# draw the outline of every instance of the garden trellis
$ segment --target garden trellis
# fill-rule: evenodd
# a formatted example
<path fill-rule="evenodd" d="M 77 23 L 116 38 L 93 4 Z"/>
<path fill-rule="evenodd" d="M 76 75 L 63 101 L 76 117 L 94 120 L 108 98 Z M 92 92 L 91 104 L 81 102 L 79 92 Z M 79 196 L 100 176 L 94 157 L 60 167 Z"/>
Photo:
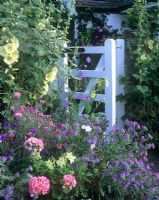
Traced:
<path fill-rule="evenodd" d="M 83 113 L 85 106 L 82 100 L 89 97 L 92 89 L 96 84 L 96 79 L 102 78 L 109 80 L 109 87 L 105 82 L 105 90 L 104 94 L 96 94 L 94 99 L 91 101 L 97 101 L 105 103 L 105 111 L 104 111 L 106 118 L 109 122 L 109 126 L 107 127 L 108 133 L 117 122 L 122 127 L 122 122 L 121 118 L 124 114 L 124 103 L 118 102 L 116 100 L 116 96 L 124 93 L 123 86 L 119 84 L 119 78 L 124 75 L 124 39 L 118 39 L 117 40 L 111 39 L 107 39 L 104 44 L 104 46 L 95 46 L 81 47 L 77 47 L 80 51 L 80 48 L 84 48 L 85 52 L 79 52 L 82 54 L 101 54 L 101 57 L 95 69 L 96 70 L 73 70 L 73 75 L 79 77 L 81 73 L 83 77 L 91 78 L 90 79 L 86 88 L 84 92 L 74 92 L 73 98 L 81 100 L 79 104 L 79 114 Z M 60 88 L 62 88 L 61 98 L 63 102 L 67 97 L 69 90 L 67 80 L 66 83 L 63 79 L 59 79 L 58 83 Z M 68 56 L 66 53 L 63 62 L 66 66 L 68 63 Z M 68 48 L 73 48 L 72 46 Z"/>

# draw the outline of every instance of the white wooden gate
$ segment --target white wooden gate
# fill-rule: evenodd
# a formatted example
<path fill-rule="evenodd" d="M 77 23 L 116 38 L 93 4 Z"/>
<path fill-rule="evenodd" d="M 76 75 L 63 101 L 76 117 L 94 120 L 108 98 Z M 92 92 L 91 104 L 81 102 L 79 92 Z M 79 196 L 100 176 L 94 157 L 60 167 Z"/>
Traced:
<path fill-rule="evenodd" d="M 120 76 L 124 75 L 124 40 L 122 39 L 112 40 L 114 39 L 107 39 L 104 44 L 104 46 L 81 47 L 85 49 L 84 55 L 85 54 L 102 54 L 102 55 L 97 66 L 96 66 L 95 70 L 82 70 L 74 71 L 74 75 L 79 76 L 79 73 L 82 73 L 82 77 L 87 77 L 91 78 L 84 92 L 83 93 L 79 92 L 75 92 L 73 96 L 73 98 L 77 99 L 81 99 L 79 106 L 80 108 L 80 113 L 81 115 L 84 110 L 84 105 L 82 102 L 83 97 L 89 97 L 92 89 L 95 85 L 96 83 L 96 79 L 103 78 L 103 79 L 107 79 L 109 82 L 109 86 L 105 85 L 105 94 L 96 94 L 96 95 L 93 101 L 97 101 L 104 102 L 105 104 L 105 111 L 104 111 L 106 118 L 109 122 L 109 125 L 106 132 L 110 132 L 112 128 L 116 123 L 120 126 L 122 126 L 122 122 L 121 118 L 124 114 L 124 103 L 118 102 L 116 100 L 116 96 L 124 93 L 123 86 L 119 85 L 119 80 Z M 67 96 L 68 91 L 68 86 L 67 82 L 61 79 L 59 81 L 59 87 L 62 88 L 61 100 L 64 101 L 64 100 Z M 64 60 L 64 64 L 67 65 L 68 61 L 67 55 L 66 53 Z"/>

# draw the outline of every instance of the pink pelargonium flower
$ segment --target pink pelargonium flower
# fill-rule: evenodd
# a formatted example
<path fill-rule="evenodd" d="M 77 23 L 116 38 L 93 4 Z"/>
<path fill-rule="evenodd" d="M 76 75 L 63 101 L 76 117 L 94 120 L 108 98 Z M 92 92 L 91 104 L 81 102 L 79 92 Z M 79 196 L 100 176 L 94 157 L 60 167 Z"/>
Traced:
<path fill-rule="evenodd" d="M 62 149 L 63 145 L 64 144 L 56 144 L 56 148 L 59 150 Z"/>
<path fill-rule="evenodd" d="M 22 119 L 23 117 L 22 113 L 18 112 L 17 111 L 14 115 L 15 118 L 18 119 Z"/>
<path fill-rule="evenodd" d="M 43 176 L 38 176 L 36 177 L 32 177 L 29 181 L 29 192 L 31 197 L 38 197 L 40 195 L 44 195 L 49 193 L 50 187 L 50 181 L 47 177 Z"/>
<path fill-rule="evenodd" d="M 30 150 L 34 152 L 35 151 L 40 151 L 41 152 L 44 148 L 44 144 L 42 140 L 34 137 L 30 137 L 29 139 L 24 142 L 24 144 L 27 150 Z"/>
<path fill-rule="evenodd" d="M 76 187 L 77 182 L 76 181 L 75 177 L 73 175 L 67 174 L 66 175 L 65 174 L 63 178 L 64 184 L 64 186 L 69 187 L 71 189 L 75 187 Z"/>
<path fill-rule="evenodd" d="M 14 92 L 13 94 L 13 98 L 18 99 L 21 97 L 21 93 L 19 92 Z"/>
<path fill-rule="evenodd" d="M 42 105 L 46 104 L 45 103 L 45 101 L 43 100 L 39 100 L 39 103 Z"/>

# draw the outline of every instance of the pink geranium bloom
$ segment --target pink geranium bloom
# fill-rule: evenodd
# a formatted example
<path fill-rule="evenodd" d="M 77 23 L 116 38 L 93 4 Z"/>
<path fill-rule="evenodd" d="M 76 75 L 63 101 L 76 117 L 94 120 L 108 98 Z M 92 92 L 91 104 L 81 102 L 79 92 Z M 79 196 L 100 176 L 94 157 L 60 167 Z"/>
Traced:
<path fill-rule="evenodd" d="M 41 176 L 37 176 L 39 177 L 32 177 L 29 182 L 29 188 L 30 196 L 33 197 L 38 197 L 40 195 L 44 195 L 49 193 L 50 187 L 50 181 L 47 177 Z"/>
<path fill-rule="evenodd" d="M 21 93 L 19 92 L 14 92 L 13 94 L 13 98 L 17 99 L 21 97 Z"/>
<path fill-rule="evenodd" d="M 69 187 L 71 189 L 75 187 L 76 187 L 77 182 L 76 181 L 75 177 L 73 175 L 67 174 L 66 175 L 65 174 L 63 178 L 64 184 L 64 186 Z"/>

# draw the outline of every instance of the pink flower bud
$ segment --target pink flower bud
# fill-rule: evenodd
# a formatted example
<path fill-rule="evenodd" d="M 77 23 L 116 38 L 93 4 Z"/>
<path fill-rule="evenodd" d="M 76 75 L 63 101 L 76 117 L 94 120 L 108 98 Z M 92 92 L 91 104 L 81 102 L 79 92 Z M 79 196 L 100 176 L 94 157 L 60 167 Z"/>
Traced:
<path fill-rule="evenodd" d="M 60 124 L 61 129 L 62 128 L 65 128 L 66 127 L 65 124 Z"/>
<path fill-rule="evenodd" d="M 56 129 L 55 131 L 57 134 L 61 134 L 62 131 L 60 129 Z"/>
<path fill-rule="evenodd" d="M 32 137 L 34 134 L 31 132 L 29 132 L 25 134 L 29 137 Z"/>
<path fill-rule="evenodd" d="M 13 94 L 13 98 L 17 99 L 21 97 L 21 93 L 19 92 L 14 92 Z"/>
<path fill-rule="evenodd" d="M 44 106 L 45 102 L 44 100 L 40 100 L 39 102 L 42 106 L 43 104 Z"/>
<path fill-rule="evenodd" d="M 56 148 L 59 150 L 62 149 L 63 145 L 61 144 L 56 144 Z"/>
<path fill-rule="evenodd" d="M 18 112 L 17 111 L 14 115 L 15 118 L 18 119 L 22 119 L 23 117 L 22 113 Z"/>
<path fill-rule="evenodd" d="M 9 136 L 10 139 L 12 139 L 16 136 L 15 135 L 14 133 L 10 133 Z"/>

